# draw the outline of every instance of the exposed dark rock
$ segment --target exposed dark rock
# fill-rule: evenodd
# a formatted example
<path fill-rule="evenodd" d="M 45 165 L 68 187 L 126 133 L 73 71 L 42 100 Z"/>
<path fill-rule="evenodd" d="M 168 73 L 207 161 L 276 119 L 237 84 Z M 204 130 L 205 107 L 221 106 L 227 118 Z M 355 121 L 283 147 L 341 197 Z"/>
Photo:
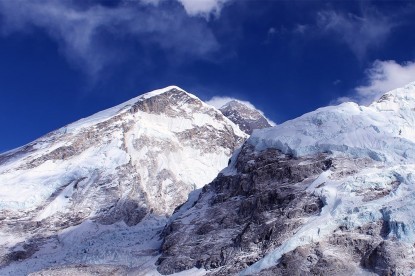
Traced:
<path fill-rule="evenodd" d="M 362 266 L 374 272 L 379 275 L 399 275 L 399 269 L 398 265 L 396 261 L 397 259 L 404 258 L 404 252 L 400 252 L 400 256 L 396 256 L 397 244 L 389 241 L 382 241 L 369 253 L 362 259 Z"/>
<path fill-rule="evenodd" d="M 323 204 L 320 199 L 305 192 L 307 185 L 304 180 L 311 178 L 330 168 L 332 162 L 325 156 L 321 156 L 313 161 L 302 162 L 306 159 L 296 159 L 271 149 L 263 152 L 256 156 L 251 146 L 245 144 L 236 162 L 238 174 L 229 176 L 219 175 L 212 183 L 205 187 L 196 205 L 170 224 L 164 231 L 165 239 L 162 248 L 162 255 L 158 261 L 160 274 L 170 274 L 194 267 L 202 267 L 209 270 L 220 268 L 215 274 L 220 275 L 227 275 L 235 273 L 253 263 L 284 241 L 285 238 L 291 236 L 300 225 L 303 218 L 319 214 Z"/>
<path fill-rule="evenodd" d="M 34 239 L 17 245 L 9 252 L 3 256 L 0 256 L 0 268 L 4 267 L 15 261 L 22 261 L 29 258 L 35 253 L 39 250 L 39 246 L 46 240 L 41 238 L 39 239 Z M 20 248 L 18 249 L 15 248 Z"/>
<path fill-rule="evenodd" d="M 16 158 L 34 151 L 33 144 L 29 144 L 27 145 L 22 147 L 18 149 L 11 152 L 8 152 L 0 154 L 0 165 L 6 164 L 8 162 Z"/>
<path fill-rule="evenodd" d="M 403 249 L 397 256 L 400 246 L 397 242 L 383 240 L 379 235 L 383 223 L 379 222 L 366 225 L 353 230 L 341 229 L 337 229 L 326 241 L 305 246 L 298 247 L 294 250 L 287 253 L 282 256 L 277 265 L 268 269 L 262 271 L 257 275 L 354 275 L 360 275 L 364 270 L 366 274 L 374 273 L 377 275 L 405 275 L 396 260 L 405 258 Z"/>
<path fill-rule="evenodd" d="M 253 130 L 258 129 L 266 128 L 271 126 L 267 119 L 257 110 L 247 106 L 243 103 L 236 100 L 233 100 L 228 103 L 219 109 L 222 113 L 234 123 L 239 126 L 241 130 L 248 134 L 252 134 Z"/>
<path fill-rule="evenodd" d="M 96 275 L 119 276 L 126 276 L 131 274 L 136 275 L 136 274 L 126 267 L 122 266 L 112 265 L 89 265 L 84 264 L 80 265 L 68 266 L 55 267 L 47 269 L 37 272 L 29 274 L 31 276 L 59 276 L 78 275 L 89 276 Z"/>

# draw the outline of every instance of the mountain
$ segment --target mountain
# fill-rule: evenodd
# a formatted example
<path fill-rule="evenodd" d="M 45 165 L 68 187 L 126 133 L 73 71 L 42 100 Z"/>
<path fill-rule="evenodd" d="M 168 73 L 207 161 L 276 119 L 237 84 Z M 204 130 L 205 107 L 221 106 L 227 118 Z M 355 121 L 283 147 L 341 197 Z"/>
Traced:
<path fill-rule="evenodd" d="M 213 180 L 221 169 L 225 168 L 232 153 L 248 136 L 214 108 L 204 103 L 196 97 L 177 87 L 172 86 L 142 95 L 122 104 L 73 123 L 50 133 L 25 146 L 0 155 L 0 257 L 0 275 L 22 275 L 43 269 L 71 265 L 89 265 L 90 272 L 139 267 L 141 274 L 158 253 L 161 240 L 158 235 L 175 208 L 185 202 L 189 194 Z"/>
<path fill-rule="evenodd" d="M 203 188 L 198 198 L 176 210 L 173 218 L 162 233 L 164 239 L 157 264 L 159 272 L 164 275 L 192 269 L 212 275 L 408 275 L 415 271 L 415 176 L 415 82 L 404 87 L 391 91 L 369 106 L 360 106 L 354 103 L 344 103 L 338 106 L 325 107 L 274 127 L 255 131 L 239 150 L 235 152 L 228 167 L 221 172 L 215 180 Z"/>
<path fill-rule="evenodd" d="M 259 129 L 271 127 L 273 124 L 260 112 L 252 106 L 249 106 L 237 100 L 231 100 L 220 108 L 219 109 L 222 113 L 234 123 L 239 126 L 241 130 L 250 135 L 254 129 Z"/>
<path fill-rule="evenodd" d="M 177 87 L 170 87 L 152 92 L 53 132 L 23 147 L 0 155 L 0 275 L 63 275 L 170 275 L 345 275 L 411 275 L 415 270 L 415 97 L 415 82 L 387 93 L 368 107 L 350 103 L 321 108 L 274 127 L 257 130 L 244 142 L 248 136 L 219 111 Z"/>

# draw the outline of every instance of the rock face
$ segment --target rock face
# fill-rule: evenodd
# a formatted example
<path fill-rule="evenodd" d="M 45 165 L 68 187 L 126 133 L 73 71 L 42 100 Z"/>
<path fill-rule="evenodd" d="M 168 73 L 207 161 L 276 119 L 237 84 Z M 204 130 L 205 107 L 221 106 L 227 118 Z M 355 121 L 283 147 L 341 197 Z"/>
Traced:
<path fill-rule="evenodd" d="M 259 129 L 271 127 L 270 122 L 257 110 L 251 107 L 250 107 L 243 103 L 236 100 L 232 100 L 223 106 L 219 109 L 222 113 L 234 123 L 239 126 L 241 130 L 248 134 L 252 134 L 254 129 Z"/>
<path fill-rule="evenodd" d="M 247 138 L 243 132 L 217 110 L 177 87 L 168 88 L 148 93 L 115 107 L 69 125 L 46 135 L 24 147 L 0 155 L 0 257 L 0 275 L 13 272 L 15 261 L 29 259 L 44 243 L 64 251 L 73 245 L 62 245 L 62 241 L 71 230 L 81 239 L 98 232 L 84 231 L 86 227 L 109 230 L 123 225 L 143 229 L 139 224 L 144 219 L 149 228 L 145 231 L 162 227 L 166 219 L 177 206 L 185 202 L 190 192 L 210 182 L 227 164 L 232 152 Z M 39 256 L 39 258 L 52 258 L 57 264 L 86 263 L 95 263 L 101 259 L 104 265 L 106 257 L 92 254 L 87 261 L 81 261 L 76 253 L 68 253 L 63 258 Z M 21 269 L 21 274 L 54 265 L 37 262 Z M 137 258 L 119 248 L 107 254 L 124 254 L 126 259 L 119 261 L 118 265 L 128 265 L 131 261 L 127 258 Z M 157 250 L 157 243 L 153 243 L 149 250 Z M 78 251 L 88 250 L 88 245 Z M 90 241 L 100 238 L 94 235 Z M 97 244 L 107 242 L 95 240 Z M 71 236 L 70 240 L 77 240 Z"/>
<path fill-rule="evenodd" d="M 388 93 L 378 101 L 367 107 L 349 103 L 320 109 L 275 127 L 256 131 L 233 157 L 230 166 L 221 172 L 215 180 L 204 188 L 199 197 L 193 204 L 179 209 L 163 232 L 164 239 L 158 261 L 158 272 L 166 275 L 196 267 L 205 269 L 208 275 L 409 275 L 415 270 L 415 215 L 414 211 L 415 193 L 415 156 L 413 152 L 415 145 L 414 129 L 415 125 L 415 82 Z"/>
<path fill-rule="evenodd" d="M 332 161 L 326 156 L 322 155 L 314 159 L 302 158 L 297 160 L 274 149 L 265 150 L 257 156 L 251 145 L 245 144 L 234 162 L 236 173 L 228 175 L 220 174 L 212 183 L 205 187 L 194 207 L 182 214 L 167 227 L 164 232 L 165 238 L 162 248 L 163 255 L 158 260 L 159 266 L 158 271 L 163 274 L 169 274 L 196 267 L 209 270 L 221 268 L 214 274 L 219 275 L 228 275 L 235 274 L 261 258 L 270 250 L 276 247 L 298 230 L 304 220 L 320 213 L 324 203 L 320 198 L 306 193 L 306 189 L 311 180 L 331 167 Z"/>
<path fill-rule="evenodd" d="M 242 146 L 238 146 L 246 137 L 239 128 L 218 111 L 176 87 L 156 91 L 58 130 L 26 146 L 0 156 L 0 275 L 24 275 L 38 271 L 43 274 L 106 273 L 141 275 L 171 274 L 184 271 L 189 275 L 411 275 L 415 270 L 415 131 L 415 82 L 402 88 L 390 92 L 368 107 L 349 103 L 319 109 L 277 126 L 254 131 Z"/>
<path fill-rule="evenodd" d="M 382 195 L 367 200 L 364 196 L 355 199 L 355 207 L 342 207 L 341 198 L 349 202 L 350 198 L 339 196 L 336 207 L 327 214 L 330 204 L 327 197 L 320 193 L 311 191 L 330 189 L 330 181 L 339 181 L 340 185 L 348 185 L 347 180 L 360 178 L 358 171 L 364 163 L 367 168 L 373 168 L 375 162 L 369 160 L 345 159 L 326 154 L 296 158 L 286 155 L 275 149 L 268 149 L 257 154 L 247 142 L 233 163 L 234 171 L 226 171 L 204 188 L 199 198 L 192 208 L 185 210 L 163 230 L 164 241 L 161 248 L 162 254 L 157 263 L 159 273 L 166 275 L 186 270 L 194 267 L 206 269 L 209 275 L 369 275 L 408 275 L 415 267 L 415 256 L 412 242 L 405 242 L 391 227 L 391 221 L 387 218 L 378 216 L 374 213 L 391 208 L 386 204 L 376 209 L 368 208 L 382 199 L 391 197 L 389 189 L 367 190 L 369 194 L 383 190 Z M 322 176 L 331 174 L 332 179 L 322 179 Z M 366 203 L 360 206 L 359 199 Z M 392 178 L 389 185 L 395 185 Z"/>

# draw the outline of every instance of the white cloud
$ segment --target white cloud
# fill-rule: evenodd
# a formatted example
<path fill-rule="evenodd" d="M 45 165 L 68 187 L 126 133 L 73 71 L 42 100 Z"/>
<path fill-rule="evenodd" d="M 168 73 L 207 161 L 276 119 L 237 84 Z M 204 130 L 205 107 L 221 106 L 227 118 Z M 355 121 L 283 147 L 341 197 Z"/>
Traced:
<path fill-rule="evenodd" d="M 15 32 L 30 32 L 34 27 L 45 31 L 58 43 L 59 49 L 71 63 L 75 64 L 91 76 L 96 76 L 102 69 L 120 61 L 127 56 L 125 48 L 116 47 L 120 41 L 131 43 L 138 43 L 145 46 L 150 45 L 158 47 L 165 52 L 169 59 L 174 57 L 178 60 L 186 60 L 190 58 L 205 58 L 219 48 L 218 42 L 212 32 L 203 21 L 192 19 L 178 7 L 167 10 L 155 6 L 160 1 L 154 0 L 127 1 L 115 7 L 109 7 L 88 2 L 83 6 L 76 5 L 74 1 L 60 1 L 48 0 L 38 1 L 14 0 L 12 1 L 0 1 L 0 15 L 2 22 L 0 29 L 1 33 L 5 35 Z M 150 6 L 143 10 L 142 4 Z M 134 55 L 141 56 L 138 52 Z M 145 54 L 141 57 L 145 60 Z"/>
<path fill-rule="evenodd" d="M 265 116 L 264 112 L 255 107 L 253 104 L 248 101 L 245 101 L 237 99 L 232 97 L 222 96 L 215 96 L 210 99 L 211 100 L 206 101 L 206 103 L 216 108 L 217 109 L 219 109 L 231 101 L 235 100 L 244 104 L 250 108 L 253 109 L 257 110 L 261 115 L 265 117 L 272 126 L 274 126 L 277 124 Z"/>
<path fill-rule="evenodd" d="M 182 5 L 184 9 L 189 16 L 201 16 L 209 19 L 211 15 L 219 16 L 221 10 L 226 3 L 234 0 L 175 0 Z M 138 0 L 145 4 L 153 5 L 157 6 L 160 3 L 166 0 Z"/>
<path fill-rule="evenodd" d="M 232 0 L 176 0 L 181 3 L 186 11 L 190 16 L 194 16 L 198 15 L 203 16 L 207 18 L 212 14 L 217 15 L 215 16 L 219 15 L 221 10 L 225 3 L 230 1 Z"/>
<path fill-rule="evenodd" d="M 380 96 L 389 91 L 403 86 L 411 82 L 415 81 L 415 62 L 404 62 L 402 65 L 393 60 L 384 61 L 376 60 L 372 65 L 372 67 L 366 70 L 367 81 L 366 85 L 357 87 L 355 90 L 357 94 L 357 100 L 363 104 L 367 104 L 379 98 Z"/>
<path fill-rule="evenodd" d="M 396 24 L 391 22 L 389 17 L 372 12 L 372 13 L 367 12 L 361 17 L 350 13 L 346 14 L 333 11 L 326 11 L 318 13 L 317 24 L 319 28 L 325 32 L 334 34 L 340 38 L 345 43 L 346 43 L 358 58 L 362 58 L 366 55 L 367 50 L 381 44 L 387 37 L 395 25 Z"/>

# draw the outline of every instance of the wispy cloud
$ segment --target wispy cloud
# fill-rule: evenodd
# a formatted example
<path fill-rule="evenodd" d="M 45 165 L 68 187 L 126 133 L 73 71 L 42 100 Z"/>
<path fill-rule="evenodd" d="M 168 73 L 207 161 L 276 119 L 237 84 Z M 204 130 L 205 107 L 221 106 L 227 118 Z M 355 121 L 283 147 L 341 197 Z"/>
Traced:
<path fill-rule="evenodd" d="M 365 72 L 365 84 L 354 88 L 352 95 L 340 97 L 330 103 L 331 104 L 337 104 L 345 102 L 355 102 L 363 105 L 367 105 L 379 99 L 385 93 L 394 89 L 402 87 L 411 82 L 415 82 L 415 62 L 410 62 L 410 61 L 400 64 L 393 60 L 382 61 L 376 60 Z"/>
<path fill-rule="evenodd" d="M 403 86 L 411 82 L 415 81 L 415 62 L 407 62 L 400 64 L 393 60 L 384 61 L 376 60 L 370 68 L 366 70 L 367 84 L 356 88 L 357 98 L 358 101 L 363 104 L 367 104 L 377 99 L 386 92 Z"/>
<path fill-rule="evenodd" d="M 76 5 L 74 1 L 35 0 L 31 1 L 21 0 L 0 1 L 0 19 L 2 20 L 1 33 L 5 35 L 15 32 L 29 32 L 33 27 L 45 30 L 58 44 L 60 50 L 70 62 L 78 66 L 91 76 L 95 76 L 104 68 L 120 60 L 123 56 L 123 51 L 116 46 L 119 41 L 128 41 L 140 44 L 149 44 L 159 48 L 167 54 L 191 58 L 203 58 L 216 51 L 219 47 L 218 42 L 204 20 L 189 17 L 179 6 L 163 8 L 159 1 L 154 0 L 126 1 L 116 7 L 111 7 L 88 3 L 81 6 Z"/>
<path fill-rule="evenodd" d="M 231 0 L 176 0 L 178 1 L 182 4 L 188 14 L 192 16 L 198 15 L 203 16 L 208 19 L 211 14 L 217 16 L 219 15 L 222 8 L 225 4 L 227 2 L 233 1 Z"/>
<path fill-rule="evenodd" d="M 206 103 L 218 109 L 219 109 L 231 101 L 235 100 L 240 102 L 244 104 L 250 108 L 257 110 L 260 114 L 264 116 L 272 126 L 275 126 L 277 124 L 265 116 L 264 112 L 257 108 L 251 103 L 249 101 L 245 101 L 237 99 L 232 97 L 222 96 L 215 96 L 210 99 L 211 100 L 206 101 Z"/>
<path fill-rule="evenodd" d="M 350 13 L 344 13 L 333 11 L 324 11 L 318 13 L 317 20 L 317 25 L 323 32 L 333 34 L 346 43 L 358 58 L 363 58 L 369 49 L 381 44 L 388 36 L 396 23 L 392 22 L 388 16 L 382 15 L 372 11 L 371 12 L 367 11 L 361 16 Z"/>

